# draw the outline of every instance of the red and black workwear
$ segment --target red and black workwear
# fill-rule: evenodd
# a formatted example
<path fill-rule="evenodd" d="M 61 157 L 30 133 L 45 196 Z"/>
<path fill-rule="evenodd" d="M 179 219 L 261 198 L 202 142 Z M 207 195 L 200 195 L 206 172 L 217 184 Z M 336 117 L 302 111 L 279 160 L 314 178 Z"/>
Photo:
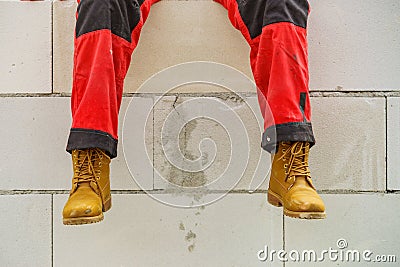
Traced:
<path fill-rule="evenodd" d="M 232 25 L 241 32 L 251 49 L 250 58 L 251 69 L 258 89 L 260 108 L 264 118 L 264 131 L 262 139 L 262 147 L 270 153 L 280 141 L 305 141 L 315 144 L 311 122 L 311 112 L 308 85 L 309 81 L 306 30 L 308 15 L 310 10 L 308 1 L 304 0 L 214 0 L 226 8 Z M 148 17 L 151 6 L 160 0 L 78 0 L 77 18 L 74 44 L 75 48 L 74 53 L 73 85 L 71 103 L 73 120 L 66 151 L 96 147 L 105 150 L 112 159 L 117 156 L 118 115 L 122 98 L 123 84 L 131 59 L 131 55 L 137 45 L 142 27 Z"/>

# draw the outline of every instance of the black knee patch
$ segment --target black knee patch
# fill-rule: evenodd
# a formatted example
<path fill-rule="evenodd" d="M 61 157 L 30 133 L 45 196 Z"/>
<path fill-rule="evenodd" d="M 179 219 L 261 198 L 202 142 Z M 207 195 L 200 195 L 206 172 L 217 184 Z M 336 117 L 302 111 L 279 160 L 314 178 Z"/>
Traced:
<path fill-rule="evenodd" d="M 114 34 L 130 42 L 131 42 L 131 34 L 134 28 L 136 27 L 140 20 L 140 7 L 144 0 L 132 0 L 128 1 L 124 0 L 81 0 L 77 10 L 78 12 L 78 17 L 76 25 L 76 38 L 86 33 L 92 32 L 97 30 L 108 29 Z"/>
<path fill-rule="evenodd" d="M 260 35 L 263 27 L 272 24 L 282 22 L 288 22 L 300 27 L 306 28 L 309 8 L 308 0 L 237 0 L 239 11 L 243 21 L 248 29 L 252 39 Z"/>

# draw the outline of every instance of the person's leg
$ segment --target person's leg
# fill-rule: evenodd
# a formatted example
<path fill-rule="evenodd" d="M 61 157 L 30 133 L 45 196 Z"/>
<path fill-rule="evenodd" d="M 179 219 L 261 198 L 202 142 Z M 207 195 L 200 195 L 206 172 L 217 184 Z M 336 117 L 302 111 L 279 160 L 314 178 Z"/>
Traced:
<path fill-rule="evenodd" d="M 63 210 L 64 224 L 78 224 L 96 222 L 102 220 L 103 216 L 102 211 L 108 210 L 111 206 L 111 201 L 108 166 L 111 159 L 117 156 L 118 124 L 118 115 L 122 98 L 123 88 L 123 82 L 129 66 L 132 52 L 136 48 L 142 27 L 147 18 L 152 4 L 159 0 L 78 0 L 77 18 L 75 30 L 73 84 L 71 102 L 72 116 L 73 120 L 66 150 L 72 154 L 74 169 L 73 184 L 69 199 Z"/>
<path fill-rule="evenodd" d="M 236 29 L 240 30 L 251 48 L 250 59 L 251 67 L 258 90 L 260 108 L 264 119 L 264 131 L 262 141 L 262 147 L 274 155 L 270 179 L 269 202 L 275 205 L 283 205 L 285 214 L 294 217 L 321 218 L 325 216 L 323 203 L 312 184 L 308 166 L 308 155 L 309 149 L 315 142 L 311 122 L 311 111 L 308 84 L 309 80 L 308 69 L 307 34 L 306 28 L 309 10 L 309 3 L 305 0 L 256 0 L 252 1 L 230 0 L 214 0 L 227 8 L 230 21 Z"/>

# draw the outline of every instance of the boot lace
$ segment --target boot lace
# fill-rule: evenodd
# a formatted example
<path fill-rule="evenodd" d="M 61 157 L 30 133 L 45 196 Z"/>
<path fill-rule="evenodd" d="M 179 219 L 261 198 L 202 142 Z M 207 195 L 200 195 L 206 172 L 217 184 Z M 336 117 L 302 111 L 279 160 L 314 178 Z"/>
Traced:
<path fill-rule="evenodd" d="M 284 164 L 286 179 L 285 177 L 285 182 L 292 181 L 290 187 L 289 185 L 288 191 L 292 187 L 295 181 L 297 176 L 303 176 L 310 183 L 311 176 L 310 173 L 308 162 L 306 157 L 307 151 L 309 144 L 304 142 L 300 142 L 288 143 L 284 142 L 280 144 L 283 145 L 282 151 L 283 155 L 278 159 L 288 162 Z"/>
<path fill-rule="evenodd" d="M 86 149 L 84 150 L 78 150 L 77 157 L 75 163 L 74 184 L 78 185 L 79 184 L 85 182 L 93 182 L 97 183 L 97 180 L 99 180 L 101 171 L 100 169 L 101 165 L 101 160 L 103 156 L 101 152 L 97 149 Z"/>

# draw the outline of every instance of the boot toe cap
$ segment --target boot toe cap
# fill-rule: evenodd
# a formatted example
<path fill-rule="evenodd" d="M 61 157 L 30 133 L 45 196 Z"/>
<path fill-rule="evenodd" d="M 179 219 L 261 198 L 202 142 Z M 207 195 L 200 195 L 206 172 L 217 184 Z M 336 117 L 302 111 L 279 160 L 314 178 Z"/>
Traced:
<path fill-rule="evenodd" d="M 311 193 L 309 192 L 305 194 L 299 193 L 301 194 L 294 194 L 290 196 L 288 200 L 288 204 L 286 208 L 292 211 L 303 212 L 324 212 L 325 210 L 325 206 L 322 200 L 316 192 Z"/>
<path fill-rule="evenodd" d="M 316 199 L 317 200 L 307 201 L 294 201 L 294 202 L 289 209 L 294 211 L 305 212 L 324 212 L 325 210 L 324 204 L 318 200 Z"/>
<path fill-rule="evenodd" d="M 102 204 L 101 199 L 98 195 L 91 191 L 87 190 L 79 190 L 70 196 L 63 210 L 63 217 L 66 218 L 90 217 L 98 216 L 102 214 Z"/>
<path fill-rule="evenodd" d="M 96 203 L 90 203 L 92 204 L 85 202 L 87 203 L 82 203 L 75 205 L 74 206 L 72 202 L 71 205 L 66 205 L 63 211 L 63 217 L 66 218 L 90 217 L 99 216 L 102 212 L 102 206 Z"/>

